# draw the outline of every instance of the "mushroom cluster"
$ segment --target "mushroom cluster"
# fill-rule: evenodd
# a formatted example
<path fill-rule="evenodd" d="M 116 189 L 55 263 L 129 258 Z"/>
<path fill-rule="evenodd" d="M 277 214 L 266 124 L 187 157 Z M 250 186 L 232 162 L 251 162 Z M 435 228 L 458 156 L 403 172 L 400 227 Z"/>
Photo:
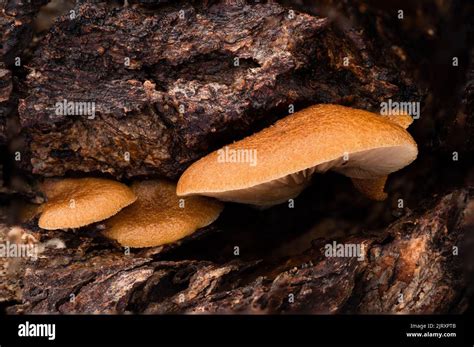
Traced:
<path fill-rule="evenodd" d="M 254 153 L 252 163 L 245 160 L 221 160 L 222 149 L 211 153 L 192 164 L 182 175 L 177 184 L 162 180 L 135 182 L 129 187 L 124 184 L 106 179 L 93 178 L 46 180 L 41 187 L 48 201 L 40 207 L 39 226 L 44 229 L 60 229 L 77 228 L 101 221 L 105 221 L 104 235 L 115 240 L 123 246 L 140 248 L 158 246 L 175 242 L 214 222 L 222 211 L 223 205 L 216 199 L 265 207 L 282 203 L 297 196 L 310 184 L 314 174 L 332 170 L 351 178 L 355 188 L 371 199 L 382 200 L 387 196 L 384 189 L 388 175 L 408 165 L 417 158 L 417 144 L 405 129 L 413 122 L 409 115 L 381 116 L 366 111 L 335 105 L 315 105 L 286 117 L 266 129 L 225 147 L 226 153 Z"/>
<path fill-rule="evenodd" d="M 220 202 L 204 197 L 194 197 L 181 199 L 176 196 L 176 184 L 165 181 L 150 181 L 136 182 L 130 187 L 118 182 L 107 179 L 95 178 L 77 178 L 79 179 L 46 180 L 40 187 L 48 200 L 40 208 L 40 215 L 38 223 L 40 228 L 50 230 L 80 228 L 96 222 L 105 221 L 107 227 L 104 231 L 104 235 L 118 241 L 121 245 L 135 248 L 159 246 L 177 241 L 210 224 L 217 219 L 223 208 Z"/>

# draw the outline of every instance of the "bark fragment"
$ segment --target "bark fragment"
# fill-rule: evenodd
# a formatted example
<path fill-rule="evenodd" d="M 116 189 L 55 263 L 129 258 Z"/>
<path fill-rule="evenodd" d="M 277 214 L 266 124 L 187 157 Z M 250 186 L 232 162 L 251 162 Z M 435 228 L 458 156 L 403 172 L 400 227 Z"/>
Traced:
<path fill-rule="evenodd" d="M 374 63 L 370 56 L 374 49 L 364 46 L 364 39 L 354 31 L 342 34 L 334 30 L 328 18 L 316 17 L 301 13 L 290 14 L 289 10 L 275 3 L 256 4 L 251 2 L 243 5 L 219 1 L 198 3 L 163 4 L 155 11 L 127 7 L 111 9 L 102 4 L 83 4 L 76 7 L 77 19 L 63 17 L 41 44 L 29 66 L 31 71 L 27 79 L 29 94 L 20 104 L 19 110 L 31 157 L 29 161 L 31 172 L 47 176 L 62 175 L 69 171 L 102 172 L 119 177 L 127 176 L 154 175 L 176 178 L 191 162 L 219 146 L 251 132 L 287 114 L 290 104 L 301 105 L 320 102 L 344 103 L 363 108 L 377 108 L 381 100 L 398 95 L 418 93 L 408 77 L 398 75 L 399 68 L 392 70 Z M 95 118 L 57 114 L 55 104 L 62 101 L 95 102 Z M 343 65 L 344 56 L 350 56 L 351 65 Z"/>
<path fill-rule="evenodd" d="M 28 47 L 33 36 L 33 29 L 32 22 L 34 17 L 41 7 L 46 4 L 49 0 L 33 0 L 29 1 L 17 0 L 0 0 L 0 61 L 4 62 L 9 66 L 13 64 L 15 57 L 20 57 L 23 50 Z"/>
<path fill-rule="evenodd" d="M 13 88 L 12 85 L 12 78 L 10 70 L 6 69 L 0 61 L 0 146 L 6 142 L 7 136 L 6 128 L 7 126 L 7 115 L 11 112 L 12 108 L 9 102 L 11 93 Z"/>
<path fill-rule="evenodd" d="M 17 105 L 17 100 L 13 98 L 12 93 L 13 88 L 12 83 L 12 72 L 9 70 L 14 67 L 16 59 L 20 59 L 20 63 L 24 63 L 23 51 L 28 48 L 33 37 L 33 21 L 34 17 L 41 7 L 49 1 L 47 0 L 33 0 L 29 1 L 17 0 L 0 0 L 0 145 L 4 145 L 9 137 L 7 133 L 7 119 L 16 113 Z"/>

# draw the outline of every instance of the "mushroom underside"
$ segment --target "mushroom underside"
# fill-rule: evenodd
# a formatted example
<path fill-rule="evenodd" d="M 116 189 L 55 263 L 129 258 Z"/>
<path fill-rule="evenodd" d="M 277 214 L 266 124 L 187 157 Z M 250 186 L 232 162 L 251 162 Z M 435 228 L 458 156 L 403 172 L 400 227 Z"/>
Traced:
<path fill-rule="evenodd" d="M 377 191 L 378 193 L 365 194 L 370 198 L 383 199 L 383 187 L 380 183 L 387 175 L 408 165 L 417 157 L 416 147 L 402 146 L 392 146 L 390 147 L 374 148 L 358 152 L 351 153 L 345 152 L 337 158 L 317 165 L 264 183 L 240 189 L 225 191 L 208 192 L 196 193 L 226 201 L 249 204 L 265 208 L 285 202 L 298 196 L 311 182 L 314 173 L 324 173 L 330 170 L 340 173 L 357 181 L 356 188 L 364 193 Z"/>

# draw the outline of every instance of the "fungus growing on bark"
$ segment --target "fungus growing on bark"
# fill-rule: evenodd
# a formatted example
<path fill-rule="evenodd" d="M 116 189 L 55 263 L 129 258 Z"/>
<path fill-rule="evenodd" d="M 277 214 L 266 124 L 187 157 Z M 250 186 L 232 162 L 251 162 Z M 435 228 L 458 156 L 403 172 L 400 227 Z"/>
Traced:
<path fill-rule="evenodd" d="M 411 135 L 404 129 L 413 121 L 409 115 L 389 116 L 381 116 L 370 112 L 337 105 L 315 105 L 284 118 L 268 128 L 226 147 L 227 152 L 254 151 L 257 159 L 253 166 L 243 160 L 219 160 L 220 150 L 209 154 L 193 164 L 182 174 L 177 186 L 177 194 L 181 196 L 204 195 L 224 200 L 261 206 L 269 206 L 281 203 L 295 197 L 309 184 L 314 173 L 323 173 L 331 169 L 352 178 L 356 188 L 369 197 L 378 200 L 386 198 L 383 190 L 387 175 L 409 165 L 417 156 L 417 146 Z"/>
<path fill-rule="evenodd" d="M 47 198 L 47 202 L 43 204 L 40 208 L 41 213 L 38 224 L 40 228 L 49 230 L 77 228 L 107 219 L 135 201 L 136 197 L 130 188 L 119 182 L 106 179 L 96 178 L 80 178 L 76 179 L 69 178 L 65 179 L 48 179 L 42 184 L 41 189 Z"/>
<path fill-rule="evenodd" d="M 176 196 L 176 184 L 163 180 L 135 182 L 131 187 L 138 198 L 136 202 L 105 222 L 106 227 L 104 231 L 104 235 L 119 242 L 123 246 L 139 248 L 159 246 L 177 241 L 212 223 L 217 219 L 223 208 L 222 202 L 203 197 L 190 197 L 183 200 Z"/>

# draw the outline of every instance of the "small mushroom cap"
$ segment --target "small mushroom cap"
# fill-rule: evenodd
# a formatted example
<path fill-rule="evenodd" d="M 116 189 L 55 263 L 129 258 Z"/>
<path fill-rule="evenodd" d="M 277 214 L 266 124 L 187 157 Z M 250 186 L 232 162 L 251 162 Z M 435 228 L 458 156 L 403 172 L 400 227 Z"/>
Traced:
<path fill-rule="evenodd" d="M 411 117 L 406 115 L 385 117 L 365 111 L 337 105 L 315 105 L 287 117 L 260 132 L 227 146 L 228 150 L 254 150 L 257 158 L 256 165 L 219 160 L 219 151 L 214 152 L 194 163 L 185 171 L 178 182 L 177 192 L 180 197 L 198 194 L 215 197 L 230 201 L 266 206 L 281 203 L 298 195 L 309 183 L 312 175 L 316 172 L 324 172 L 334 170 L 349 177 L 359 179 L 373 179 L 383 177 L 406 166 L 417 157 L 417 145 L 411 136 L 404 128 L 412 122 Z"/>
<path fill-rule="evenodd" d="M 46 196 L 48 201 L 41 206 L 41 215 L 38 223 L 40 228 L 50 230 L 74 228 L 82 227 L 109 218 L 118 212 L 123 208 L 133 203 L 137 198 L 130 188 L 123 184 L 112 180 L 97 178 L 85 178 L 71 179 L 49 179 L 44 182 L 41 187 Z"/>
<path fill-rule="evenodd" d="M 217 219 L 223 208 L 223 204 L 215 200 L 203 197 L 193 197 L 181 199 L 176 196 L 176 184 L 163 180 L 136 182 L 131 187 L 138 197 L 137 202 L 128 207 L 106 222 L 105 236 L 116 240 L 123 246 L 139 248 L 159 246 L 177 241 L 212 223 Z"/>

